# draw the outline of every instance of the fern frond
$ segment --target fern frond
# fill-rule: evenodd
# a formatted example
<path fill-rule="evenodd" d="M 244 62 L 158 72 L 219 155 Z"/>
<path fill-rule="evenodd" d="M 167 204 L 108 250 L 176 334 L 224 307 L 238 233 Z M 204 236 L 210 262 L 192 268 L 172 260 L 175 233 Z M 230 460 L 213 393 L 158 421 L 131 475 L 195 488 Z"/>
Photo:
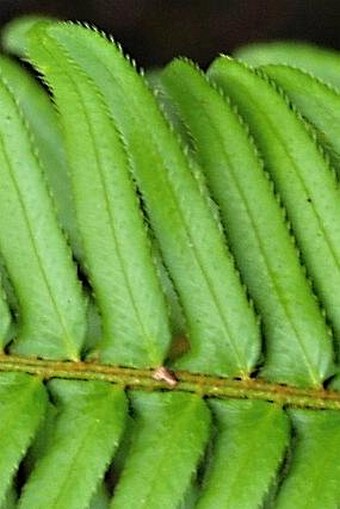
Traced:
<path fill-rule="evenodd" d="M 281 207 L 277 201 L 254 147 L 253 141 L 240 122 L 238 116 L 218 92 L 211 87 L 205 77 L 189 63 L 177 60 L 170 64 L 159 77 L 163 87 L 195 141 L 197 157 L 207 177 L 213 196 L 221 210 L 229 243 L 241 273 L 263 321 L 266 346 L 265 370 L 267 378 L 285 383 L 319 385 L 325 375 L 319 372 L 323 356 L 327 355 L 324 346 L 329 340 L 328 330 L 300 264 L 296 250 L 284 221 Z M 327 362 L 330 366 L 332 353 L 329 349 Z"/>
<path fill-rule="evenodd" d="M 46 35 L 43 39 L 39 37 L 30 46 L 31 58 L 40 68 L 53 91 L 60 112 L 69 164 L 76 213 L 83 246 L 84 268 L 88 274 L 102 318 L 103 339 L 98 348 L 99 357 L 105 362 L 114 362 L 121 365 L 145 367 L 155 367 L 162 364 L 166 356 L 170 341 L 170 334 L 165 303 L 151 258 L 150 248 L 130 176 L 130 168 L 123 144 L 96 86 L 59 45 Z"/>
<path fill-rule="evenodd" d="M 127 146 L 134 173 L 146 204 L 151 224 L 159 243 L 163 258 L 179 294 L 188 323 L 191 351 L 177 363 L 181 367 L 204 372 L 207 364 L 215 374 L 247 376 L 256 362 L 260 345 L 258 331 L 254 315 L 248 304 L 230 255 L 188 166 L 188 162 L 175 135 L 169 128 L 157 107 L 156 101 L 141 78 L 125 59 L 118 49 L 98 34 L 77 26 L 64 24 L 47 27 L 48 36 L 56 39 L 58 43 L 96 84 L 104 96 L 113 119 Z"/>
<path fill-rule="evenodd" d="M 321 105 L 290 102 L 282 87 L 267 74 L 225 57 L 217 60 L 206 75 L 186 59 L 176 61 L 152 78 L 157 95 L 119 47 L 96 29 L 67 23 L 39 23 L 34 20 L 7 29 L 8 46 L 34 63 L 52 94 L 45 94 L 16 64 L 0 57 L 0 263 L 5 298 L 0 297 L 0 443 L 0 509 L 42 509 L 211 509 L 228 507 L 236 509 L 334 509 L 340 505 L 339 366 L 335 366 L 330 326 L 338 336 L 340 266 L 339 181 L 327 158 L 328 135 L 337 153 L 336 129 L 327 130 L 328 119 L 337 121 L 338 92 L 299 71 L 289 70 L 288 95 L 299 82 L 310 88 L 310 98 L 322 98 Z M 81 265 L 78 275 L 62 230 L 68 230 L 73 253 Z M 88 306 L 79 280 L 94 295 Z M 72 221 L 81 236 L 80 250 L 71 231 Z M 174 303 L 171 327 L 165 300 Z M 173 331 L 190 337 L 177 338 L 170 347 Z M 43 125 L 35 117 L 41 108 Z M 325 137 L 316 134 L 324 127 Z"/>
<path fill-rule="evenodd" d="M 340 193 L 338 185 L 328 164 L 319 148 L 306 129 L 304 124 L 296 112 L 291 110 L 286 97 L 280 95 L 269 82 L 241 64 L 230 59 L 218 58 L 209 70 L 209 76 L 221 86 L 237 105 L 240 113 L 248 124 L 265 162 L 265 167 L 269 171 L 285 207 L 304 262 L 320 301 L 325 305 L 326 312 L 338 339 L 340 328 L 340 295 L 337 289 L 340 283 L 340 225 L 337 219 L 340 213 Z M 324 376 L 331 373 L 329 359 L 324 366 Z M 331 355 L 331 343 L 325 339 L 324 348 Z"/>

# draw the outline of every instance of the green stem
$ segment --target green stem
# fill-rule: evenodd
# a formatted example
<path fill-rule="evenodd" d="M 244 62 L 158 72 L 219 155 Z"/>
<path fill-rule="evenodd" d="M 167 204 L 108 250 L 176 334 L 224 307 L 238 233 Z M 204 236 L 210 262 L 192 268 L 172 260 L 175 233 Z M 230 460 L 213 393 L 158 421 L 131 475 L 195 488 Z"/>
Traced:
<path fill-rule="evenodd" d="M 0 354 L 0 371 L 19 371 L 38 376 L 45 380 L 56 378 L 90 380 L 98 380 L 117 384 L 129 389 L 164 390 L 176 390 L 195 393 L 203 397 L 236 398 L 241 399 L 255 399 L 278 403 L 283 406 L 289 406 L 303 408 L 340 410 L 340 392 L 321 389 L 304 389 L 265 382 L 258 379 L 241 380 L 221 378 L 206 375 L 192 374 L 182 371 L 176 371 L 177 384 L 171 388 L 168 382 L 154 379 L 155 370 L 137 369 L 105 365 L 89 362 L 67 362 L 32 359 Z"/>

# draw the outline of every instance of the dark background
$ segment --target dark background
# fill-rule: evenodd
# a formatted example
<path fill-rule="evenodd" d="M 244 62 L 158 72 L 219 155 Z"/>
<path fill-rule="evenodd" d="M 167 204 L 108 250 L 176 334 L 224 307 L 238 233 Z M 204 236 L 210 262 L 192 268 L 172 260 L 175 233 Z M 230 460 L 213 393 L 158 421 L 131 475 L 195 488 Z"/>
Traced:
<path fill-rule="evenodd" d="M 229 53 L 238 46 L 250 41 L 281 39 L 294 39 L 310 41 L 340 49 L 340 0 L 334 0 L 253 0 L 249 1 L 239 0 L 168 0 L 85 0 L 81 1 L 63 0 L 0 0 L 0 25 L 20 14 L 35 13 L 42 13 L 68 19 L 88 21 L 113 34 L 127 52 L 137 60 L 139 64 L 145 67 L 166 64 L 173 56 L 186 55 L 205 67 L 219 52 Z"/>

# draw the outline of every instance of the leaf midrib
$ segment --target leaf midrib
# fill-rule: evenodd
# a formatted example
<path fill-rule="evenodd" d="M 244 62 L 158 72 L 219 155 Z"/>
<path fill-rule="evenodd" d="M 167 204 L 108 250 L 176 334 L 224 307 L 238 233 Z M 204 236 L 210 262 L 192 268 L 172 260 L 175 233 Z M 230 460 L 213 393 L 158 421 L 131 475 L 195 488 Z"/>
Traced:
<path fill-rule="evenodd" d="M 204 397 L 260 400 L 274 402 L 282 406 L 301 408 L 340 410 L 340 391 L 310 388 L 301 388 L 271 383 L 265 381 L 259 378 L 244 380 L 218 377 L 211 375 L 189 373 L 188 371 L 176 371 L 177 385 L 172 389 L 166 382 L 155 380 L 154 375 L 155 371 L 146 369 L 136 369 L 110 365 L 106 365 L 94 362 L 69 362 L 44 360 L 0 354 L 0 372 L 22 372 L 34 375 L 43 380 L 48 380 L 54 378 L 76 380 L 90 380 L 105 381 L 127 389 L 132 389 L 152 391 L 167 390 L 175 390 L 181 392 L 194 393 Z"/>

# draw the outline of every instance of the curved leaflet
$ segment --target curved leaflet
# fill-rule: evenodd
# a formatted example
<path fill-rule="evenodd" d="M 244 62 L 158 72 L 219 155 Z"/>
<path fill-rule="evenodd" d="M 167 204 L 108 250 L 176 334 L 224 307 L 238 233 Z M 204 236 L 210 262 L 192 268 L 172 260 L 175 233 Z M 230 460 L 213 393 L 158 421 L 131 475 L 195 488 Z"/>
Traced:
<path fill-rule="evenodd" d="M 216 202 L 220 208 L 228 240 L 240 271 L 256 307 L 262 317 L 266 342 L 266 356 L 264 370 L 266 377 L 276 381 L 301 385 L 319 385 L 330 370 L 332 355 L 328 329 L 300 264 L 297 251 L 284 220 L 284 212 L 263 169 L 263 165 L 256 152 L 252 139 L 235 111 L 221 95 L 191 63 L 178 60 L 170 64 L 159 77 L 162 87 L 161 91 L 165 92 L 178 116 L 186 126 L 195 144 L 194 154 L 201 166 Z"/>
<path fill-rule="evenodd" d="M 34 468 L 26 483 L 18 505 L 19 509 L 43 509 L 47 508 L 60 509 L 78 509 L 88 507 L 99 482 L 101 481 L 118 445 L 124 428 L 127 409 L 126 398 L 123 390 L 108 383 L 85 381 L 54 380 L 48 383 L 48 387 L 55 401 L 57 412 L 48 436 L 44 438 L 47 442 L 45 449 L 37 460 Z"/>
<path fill-rule="evenodd" d="M 339 506 L 340 496 L 340 465 L 339 461 L 340 439 L 340 412 L 324 411 L 319 412 L 295 409 L 288 412 L 297 438 L 291 460 L 289 471 L 280 488 L 275 501 L 275 509 L 290 509 L 294 507 L 301 509 L 317 509 L 321 507 L 325 509 L 334 509 Z"/>
<path fill-rule="evenodd" d="M 41 381 L 37 377 L 33 377 L 23 373 L 1 373 L 0 380 L 1 419 L 0 424 L 0 445 L 1 449 L 0 462 L 0 505 L 2 504 L 11 486 L 14 474 L 17 470 L 20 463 L 31 442 L 44 416 L 47 404 L 47 393 Z"/>
<path fill-rule="evenodd" d="M 70 178 L 64 147 L 64 142 L 60 126 L 60 120 L 52 102 L 46 92 L 28 72 L 13 60 L 4 55 L 0 55 L 0 72 L 19 103 L 32 131 L 44 170 L 56 206 L 59 220 L 71 244 L 73 253 L 77 260 L 82 260 L 81 241 L 76 221 Z M 13 22 L 6 26 L 6 32 L 3 37 L 5 48 L 17 54 L 25 54 L 29 29 L 37 22 L 44 20 L 29 16 Z M 182 319 L 178 304 L 165 270 L 161 261 L 156 259 L 156 265 L 160 274 L 160 278 L 164 280 L 163 290 L 166 296 L 170 314 L 170 320 L 174 325 L 174 333 L 183 332 L 183 328 L 178 330 L 182 325 Z M 93 328 L 93 319 L 96 309 L 92 299 L 88 305 L 88 332 L 85 346 L 90 348 L 95 342 L 99 332 Z M 95 320 L 99 322 L 99 317 L 95 316 Z"/>
<path fill-rule="evenodd" d="M 11 348 L 12 352 L 28 355 L 38 355 L 44 357 L 58 359 L 79 359 L 86 325 L 85 318 L 86 306 L 69 250 L 59 228 L 38 160 L 35 154 L 30 135 L 19 108 L 6 85 L 0 81 L 0 107 L 2 114 L 0 118 L 0 250 L 5 267 L 14 289 L 19 307 L 18 337 Z"/>
<path fill-rule="evenodd" d="M 123 365 L 143 367 L 155 367 L 163 363 L 171 340 L 165 302 L 151 256 L 151 248 L 146 232 L 131 178 L 128 160 L 118 132 L 115 128 L 107 108 L 94 82 L 70 59 L 65 51 L 54 39 L 46 35 L 31 40 L 30 56 L 39 67 L 52 89 L 60 112 L 71 177 L 74 202 L 83 247 L 84 267 L 89 277 L 101 316 L 103 338 L 97 349 L 102 361 Z"/>
<path fill-rule="evenodd" d="M 58 117 L 51 101 L 46 92 L 30 74 L 17 63 L 4 55 L 0 55 L 0 75 L 16 99 L 28 124 L 34 138 L 34 142 L 39 154 L 40 161 L 50 189 L 60 223 L 71 243 L 73 252 L 78 259 L 81 255 L 79 234 L 77 230 L 75 214 L 71 196 L 71 189 L 65 152 L 63 145 L 63 140 Z"/>
<path fill-rule="evenodd" d="M 179 367 L 224 375 L 236 375 L 247 376 L 257 360 L 259 348 L 259 334 L 254 314 L 248 303 L 231 258 L 215 220 L 190 171 L 189 163 L 176 136 L 170 129 L 158 108 L 155 99 L 143 80 L 124 57 L 118 48 L 97 33 L 79 26 L 68 24 L 60 24 L 34 30 L 37 50 L 42 41 L 53 40 L 63 47 L 73 62 L 83 70 L 84 74 L 92 78 L 103 95 L 113 119 L 126 144 L 136 179 L 146 205 L 151 224 L 159 243 L 163 258 L 180 297 L 188 324 L 191 347 L 191 351 L 176 363 Z M 38 53 L 32 58 L 39 68 Z"/>
<path fill-rule="evenodd" d="M 251 509 L 262 507 L 264 498 L 277 474 L 289 441 L 289 421 L 283 409 L 278 406 L 265 402 L 235 400 L 231 401 L 212 400 L 208 403 L 214 414 L 217 431 L 213 440 L 212 456 L 202 483 L 204 487 L 195 506 L 198 509 L 224 508 L 243 509 Z"/>
<path fill-rule="evenodd" d="M 127 456 L 109 509 L 123 509 L 134 506 L 138 500 L 138 509 L 177 509 L 185 495 L 197 466 L 198 461 L 202 457 L 209 435 L 211 420 L 210 413 L 204 401 L 196 395 L 175 393 L 156 393 L 150 394 L 139 392 L 131 393 L 131 401 L 135 416 L 135 424 L 132 434 L 131 444 L 127 452 Z"/>
<path fill-rule="evenodd" d="M 313 282 L 314 289 L 325 309 L 328 317 L 334 329 L 338 345 L 340 340 L 340 294 L 338 290 L 340 286 L 340 193 L 337 181 L 323 154 L 308 130 L 306 124 L 290 106 L 286 97 L 281 94 L 263 77 L 259 76 L 243 64 L 228 58 L 221 57 L 214 62 L 208 72 L 210 78 L 228 94 L 247 123 L 264 160 L 265 168 L 269 172 L 285 208 L 300 250 L 302 259 Z M 329 351 L 330 345 L 324 340 L 325 351 Z"/>

